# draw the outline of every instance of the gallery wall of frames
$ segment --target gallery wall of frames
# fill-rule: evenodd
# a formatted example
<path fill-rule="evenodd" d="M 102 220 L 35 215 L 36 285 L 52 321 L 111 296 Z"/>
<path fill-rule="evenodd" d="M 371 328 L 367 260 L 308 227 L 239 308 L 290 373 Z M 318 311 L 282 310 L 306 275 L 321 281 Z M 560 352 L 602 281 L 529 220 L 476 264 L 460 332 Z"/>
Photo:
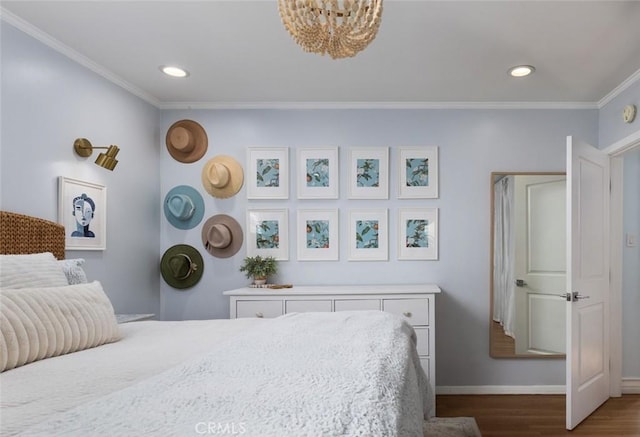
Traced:
<path fill-rule="evenodd" d="M 391 195 L 401 199 L 438 199 L 438 146 L 420 147 L 399 147 L 391 149 L 396 155 L 397 170 L 390 169 L 390 147 L 359 147 L 342 150 L 347 162 L 340 162 L 340 149 L 336 147 L 267 148 L 259 147 L 248 148 L 246 164 L 246 188 L 248 203 L 246 222 L 247 256 L 272 256 L 281 261 L 293 259 L 300 261 L 339 261 L 340 257 L 340 238 L 347 238 L 347 253 L 342 255 L 349 261 L 385 261 L 395 254 L 396 260 L 438 260 L 438 207 L 413 207 L 389 209 L 387 205 Z M 282 201 L 288 200 L 291 196 L 300 199 L 326 200 L 326 207 L 303 208 L 298 204 L 292 212 L 295 222 L 289 224 L 289 208 L 282 208 Z M 346 184 L 350 208 L 345 209 L 334 205 L 340 196 L 340 184 Z M 397 193 L 390 193 L 390 174 L 398 175 Z M 252 201 L 278 200 L 279 208 L 265 208 L 265 202 Z M 397 229 L 389 229 L 389 214 L 396 214 Z M 347 235 L 340 235 L 339 220 L 347 220 Z M 339 167 L 348 166 L 347 180 L 341 181 Z M 295 238 L 295 254 L 289 254 L 289 238 Z M 359 199 L 369 200 L 366 208 L 357 207 Z M 390 241 L 397 241 L 396 250 L 391 250 Z"/>

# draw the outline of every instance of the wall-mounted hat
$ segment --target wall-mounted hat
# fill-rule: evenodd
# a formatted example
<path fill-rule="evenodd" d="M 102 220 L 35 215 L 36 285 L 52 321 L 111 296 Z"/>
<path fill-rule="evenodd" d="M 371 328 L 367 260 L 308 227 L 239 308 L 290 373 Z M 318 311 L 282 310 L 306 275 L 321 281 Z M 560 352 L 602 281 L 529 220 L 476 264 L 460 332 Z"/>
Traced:
<path fill-rule="evenodd" d="M 166 137 L 166 147 L 171 156 L 177 161 L 185 163 L 191 163 L 196 161 L 203 157 L 207 150 L 208 146 L 208 137 L 203 127 L 198 123 L 192 120 L 184 120 L 176 121 L 168 130 Z"/>
<path fill-rule="evenodd" d="M 244 179 L 244 175 L 242 167 L 234 158 L 224 155 L 219 155 L 210 159 L 205 165 L 202 172 L 202 184 L 208 193 L 217 198 L 226 198 L 234 196 L 242 187 Z"/>
<path fill-rule="evenodd" d="M 207 251 L 212 255 L 219 258 L 227 258 L 232 256 L 238 252 L 242 245 L 243 241 L 243 232 L 241 227 L 235 219 L 225 214 L 221 214 L 210 217 L 204 224 L 202 230 L 202 241 Z"/>
<path fill-rule="evenodd" d="M 172 287 L 178 289 L 184 289 L 192 287 L 202 278 L 204 267 L 203 258 L 197 249 L 189 245 L 180 244 L 173 246 L 166 250 L 161 260 L 160 267 L 162 276 L 166 283 Z"/>
<path fill-rule="evenodd" d="M 166 195 L 164 201 L 164 214 L 168 221 L 176 228 L 185 230 L 190 229 L 198 225 L 202 220 L 204 216 L 204 202 L 201 194 L 195 188 L 185 185 L 181 185 L 173 188 Z"/>

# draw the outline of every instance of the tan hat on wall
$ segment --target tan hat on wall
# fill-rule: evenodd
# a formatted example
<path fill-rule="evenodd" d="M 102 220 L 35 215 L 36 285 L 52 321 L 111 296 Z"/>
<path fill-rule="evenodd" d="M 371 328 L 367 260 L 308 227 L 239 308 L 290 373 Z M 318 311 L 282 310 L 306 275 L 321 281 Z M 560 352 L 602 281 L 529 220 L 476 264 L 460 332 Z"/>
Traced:
<path fill-rule="evenodd" d="M 243 242 L 243 232 L 241 227 L 237 221 L 232 217 L 224 214 L 221 214 L 210 217 L 204 224 L 202 230 L 202 241 L 207 251 L 212 255 L 219 258 L 227 258 L 236 254 L 242 246 Z"/>
<path fill-rule="evenodd" d="M 218 155 L 209 160 L 204 166 L 202 173 L 202 183 L 206 191 L 214 197 L 219 198 L 226 198 L 231 197 L 238 193 L 242 186 L 244 181 L 244 175 L 242 167 L 234 158 L 224 155 Z"/>
<path fill-rule="evenodd" d="M 168 130 L 166 137 L 166 142 L 167 150 L 173 158 L 180 162 L 187 163 L 191 163 L 196 161 L 203 157 L 207 150 L 208 146 L 208 137 L 203 127 L 198 123 L 192 120 L 185 120 L 176 121 Z"/>

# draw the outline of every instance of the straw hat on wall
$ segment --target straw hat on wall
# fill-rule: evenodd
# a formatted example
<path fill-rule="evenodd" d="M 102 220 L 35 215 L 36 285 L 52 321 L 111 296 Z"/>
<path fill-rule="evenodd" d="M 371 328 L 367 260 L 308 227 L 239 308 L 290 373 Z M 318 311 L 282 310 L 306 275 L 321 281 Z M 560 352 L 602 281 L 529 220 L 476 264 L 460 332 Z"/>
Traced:
<path fill-rule="evenodd" d="M 204 165 L 201 177 L 203 186 L 208 193 L 217 198 L 228 198 L 233 196 L 238 193 L 242 186 L 244 181 L 244 175 L 242 167 L 234 158 L 224 155 L 219 155 L 212 158 Z"/>

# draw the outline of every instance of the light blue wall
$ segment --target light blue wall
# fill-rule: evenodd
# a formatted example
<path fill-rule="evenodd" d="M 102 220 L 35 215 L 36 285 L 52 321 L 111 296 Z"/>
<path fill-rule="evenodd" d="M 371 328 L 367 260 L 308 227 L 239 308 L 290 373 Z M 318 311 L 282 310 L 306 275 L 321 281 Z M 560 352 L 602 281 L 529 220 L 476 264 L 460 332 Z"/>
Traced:
<path fill-rule="evenodd" d="M 117 312 L 159 312 L 159 290 L 158 263 L 160 223 L 158 215 L 159 195 L 159 113 L 157 109 L 2 21 L 1 26 L 1 58 L 2 72 L 1 85 L 0 208 L 57 221 L 57 177 L 64 176 L 102 184 L 107 187 L 107 249 L 103 251 L 67 251 L 67 257 L 81 257 L 86 259 L 85 269 L 90 279 L 100 279 Z M 96 146 L 114 144 L 120 145 L 119 164 L 113 173 L 93 164 L 97 152 L 89 159 L 76 157 L 72 146 L 76 137 L 86 137 Z"/>
<path fill-rule="evenodd" d="M 624 246 L 623 250 L 622 313 L 623 337 L 623 362 L 622 373 L 623 377 L 640 379 L 640 318 L 638 314 L 640 307 L 640 243 L 633 247 Z M 624 234 L 634 234 L 637 238 L 640 237 L 640 147 L 624 155 L 624 187 L 623 196 L 624 200 L 623 227 Z"/>
<path fill-rule="evenodd" d="M 164 136 L 171 123 L 183 118 L 194 119 L 203 125 L 209 135 L 209 150 L 203 159 L 193 164 L 183 164 L 173 160 L 166 150 L 161 155 L 161 193 L 163 197 L 174 185 L 191 184 L 204 195 L 206 207 L 205 219 L 220 212 L 234 216 L 244 227 L 247 208 L 289 208 L 289 261 L 281 263 L 277 281 L 296 284 L 411 283 L 434 282 L 444 289 L 436 304 L 437 329 L 438 385 L 477 385 L 564 384 L 564 360 L 494 360 L 488 354 L 489 284 L 490 174 L 494 171 L 564 171 L 566 135 L 574 135 L 593 143 L 597 142 L 597 110 L 199 110 L 163 111 L 161 132 Z M 340 198 L 336 200 L 297 200 L 294 184 L 288 200 L 246 200 L 246 186 L 236 197 L 220 200 L 209 196 L 201 185 L 201 171 L 206 161 L 217 154 L 231 154 L 245 166 L 246 149 L 251 146 L 290 147 L 291 176 L 295 182 L 297 147 L 338 146 L 340 150 Z M 186 291 L 174 290 L 163 282 L 161 286 L 162 313 L 167 319 L 228 317 L 228 298 L 222 295 L 223 290 L 245 286 L 248 282 L 239 270 L 245 249 L 232 258 L 220 259 L 208 255 L 201 243 L 200 227 L 187 231 L 173 229 L 163 217 L 161 227 L 161 250 L 179 243 L 188 243 L 200 248 L 205 257 L 205 272 L 201 283 Z M 295 209 L 314 208 L 340 208 L 340 262 L 296 262 Z M 381 207 L 390 209 L 390 253 L 389 262 L 348 262 L 346 246 L 346 219 L 349 208 Z M 349 148 L 358 146 L 390 146 L 390 200 L 348 200 L 346 159 Z M 397 261 L 397 212 L 401 207 L 438 207 L 440 256 L 438 261 Z M 398 146 L 439 146 L 440 199 L 397 200 Z"/>

